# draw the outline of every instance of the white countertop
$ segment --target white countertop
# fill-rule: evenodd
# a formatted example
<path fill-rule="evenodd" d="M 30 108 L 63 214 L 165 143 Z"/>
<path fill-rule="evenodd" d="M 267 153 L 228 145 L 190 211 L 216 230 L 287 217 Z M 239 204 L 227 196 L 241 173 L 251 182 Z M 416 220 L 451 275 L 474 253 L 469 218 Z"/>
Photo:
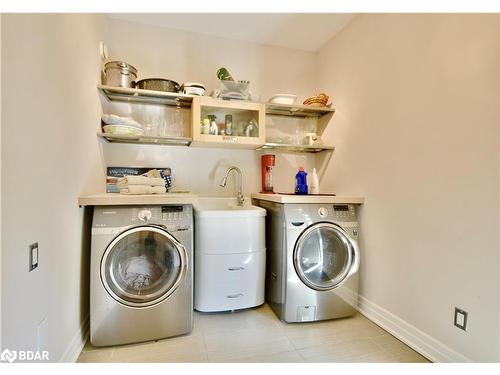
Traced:
<path fill-rule="evenodd" d="M 255 199 L 263 200 L 278 203 L 313 203 L 336 204 L 364 204 L 364 197 L 356 196 L 346 196 L 338 195 L 340 196 L 322 195 L 305 195 L 283 194 L 272 194 L 258 193 L 254 193 L 250 196 Z"/>
<path fill-rule="evenodd" d="M 170 204 L 196 204 L 198 200 L 198 196 L 191 193 L 172 193 L 144 195 L 130 195 L 115 193 L 100 193 L 102 194 L 86 195 L 78 197 L 78 205 L 84 206 L 121 205 L 145 205 L 149 204 L 153 205 Z M 269 201 L 279 203 L 310 203 L 339 204 L 364 204 L 364 197 L 356 196 L 342 196 L 312 195 L 274 194 L 252 193 L 250 198 Z"/>
<path fill-rule="evenodd" d="M 161 194 L 139 195 L 131 195 L 115 193 L 104 193 L 100 194 L 80 196 L 77 203 L 81 206 L 91 206 L 114 205 L 145 205 L 152 204 L 150 205 L 173 204 L 195 204 L 199 196 L 189 193 L 169 193 Z"/>

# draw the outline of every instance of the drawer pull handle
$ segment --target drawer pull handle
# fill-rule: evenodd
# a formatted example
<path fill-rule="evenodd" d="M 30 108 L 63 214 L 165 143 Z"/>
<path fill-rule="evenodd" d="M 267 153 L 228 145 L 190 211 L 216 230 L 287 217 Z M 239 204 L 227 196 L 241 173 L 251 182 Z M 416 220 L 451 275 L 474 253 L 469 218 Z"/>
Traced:
<path fill-rule="evenodd" d="M 233 271 L 244 270 L 244 267 L 229 267 L 228 269 L 229 271 Z"/>
<path fill-rule="evenodd" d="M 234 298 L 238 298 L 243 296 L 243 294 L 239 293 L 238 294 L 230 295 L 227 296 L 227 298 L 232 298 L 230 299 Z"/>
<path fill-rule="evenodd" d="M 304 225 L 304 222 L 292 222 L 291 224 L 294 226 L 298 227 Z"/>

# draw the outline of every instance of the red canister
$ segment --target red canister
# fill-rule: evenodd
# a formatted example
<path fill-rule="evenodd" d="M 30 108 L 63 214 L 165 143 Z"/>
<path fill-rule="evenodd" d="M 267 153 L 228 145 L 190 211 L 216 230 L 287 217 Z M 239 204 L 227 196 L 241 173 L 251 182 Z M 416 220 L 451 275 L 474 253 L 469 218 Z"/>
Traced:
<path fill-rule="evenodd" d="M 261 170 L 262 186 L 261 193 L 274 193 L 273 188 L 272 169 L 275 165 L 275 155 L 271 154 L 261 155 Z"/>

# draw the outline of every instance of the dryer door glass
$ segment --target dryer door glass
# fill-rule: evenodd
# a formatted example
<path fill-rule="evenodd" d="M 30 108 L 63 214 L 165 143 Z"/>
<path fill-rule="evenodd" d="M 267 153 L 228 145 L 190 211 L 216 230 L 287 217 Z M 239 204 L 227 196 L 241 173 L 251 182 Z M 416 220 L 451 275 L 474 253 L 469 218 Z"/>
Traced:
<path fill-rule="evenodd" d="M 187 265 L 185 248 L 170 234 L 161 228 L 152 226 L 142 226 L 133 228 L 122 233 L 113 240 L 105 251 L 101 263 L 101 279 L 106 290 L 114 299 L 128 306 L 137 307 L 145 307 L 155 304 L 168 297 L 177 287 L 182 280 L 186 272 Z"/>
<path fill-rule="evenodd" d="M 354 255 L 354 249 L 350 240 L 342 229 L 335 225 L 330 223 L 319 223 L 311 226 L 300 235 L 297 241 L 294 251 L 294 264 L 297 274 L 304 283 L 311 288 L 317 290 L 327 290 L 337 287 L 348 275 L 350 270 L 353 265 Z"/>

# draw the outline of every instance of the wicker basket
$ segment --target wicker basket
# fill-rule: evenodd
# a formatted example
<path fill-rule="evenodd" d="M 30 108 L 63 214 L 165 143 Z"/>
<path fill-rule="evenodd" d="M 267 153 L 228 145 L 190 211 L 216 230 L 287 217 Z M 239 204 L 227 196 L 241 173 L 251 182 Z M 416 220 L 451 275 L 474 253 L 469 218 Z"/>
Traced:
<path fill-rule="evenodd" d="M 319 106 L 327 106 L 328 100 L 329 100 L 329 96 L 324 93 L 321 93 L 314 96 L 307 98 L 303 103 L 304 105 Z"/>

